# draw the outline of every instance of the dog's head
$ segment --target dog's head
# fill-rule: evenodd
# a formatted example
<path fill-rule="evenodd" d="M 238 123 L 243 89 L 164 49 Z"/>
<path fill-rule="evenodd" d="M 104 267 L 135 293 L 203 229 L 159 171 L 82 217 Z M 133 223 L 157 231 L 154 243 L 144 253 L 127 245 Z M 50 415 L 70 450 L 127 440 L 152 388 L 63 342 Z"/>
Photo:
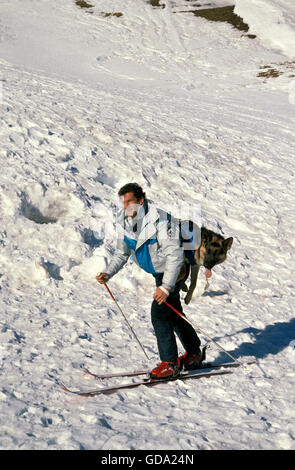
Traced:
<path fill-rule="evenodd" d="M 226 260 L 227 253 L 230 249 L 232 245 L 233 241 L 232 237 L 226 239 L 222 236 L 212 231 L 202 227 L 201 230 L 201 244 L 196 253 L 198 258 L 197 260 L 198 264 L 203 266 L 210 271 L 216 265 L 220 264 Z"/>

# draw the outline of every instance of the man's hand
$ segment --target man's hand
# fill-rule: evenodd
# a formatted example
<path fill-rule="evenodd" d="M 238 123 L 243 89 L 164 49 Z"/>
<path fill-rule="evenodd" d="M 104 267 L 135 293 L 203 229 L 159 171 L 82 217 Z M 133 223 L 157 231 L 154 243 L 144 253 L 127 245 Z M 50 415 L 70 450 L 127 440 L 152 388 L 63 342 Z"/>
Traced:
<path fill-rule="evenodd" d="M 163 290 L 158 287 L 157 287 L 153 297 L 160 305 L 162 303 L 167 299 L 168 295 Z"/>
<path fill-rule="evenodd" d="M 96 276 L 97 281 L 102 284 L 106 283 L 110 278 L 110 277 L 107 273 L 103 272 L 101 273 L 100 274 Z"/>

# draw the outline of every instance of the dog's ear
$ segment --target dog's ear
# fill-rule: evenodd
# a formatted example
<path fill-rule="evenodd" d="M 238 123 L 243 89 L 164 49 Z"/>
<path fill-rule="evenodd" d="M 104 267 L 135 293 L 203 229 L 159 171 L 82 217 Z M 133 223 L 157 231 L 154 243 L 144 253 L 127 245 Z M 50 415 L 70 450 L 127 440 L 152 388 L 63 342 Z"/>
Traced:
<path fill-rule="evenodd" d="M 233 242 L 233 237 L 230 237 L 223 241 L 223 244 L 226 251 L 230 250 L 231 247 Z"/>
<path fill-rule="evenodd" d="M 210 231 L 203 226 L 201 228 L 201 236 L 202 240 L 208 240 L 210 237 Z"/>

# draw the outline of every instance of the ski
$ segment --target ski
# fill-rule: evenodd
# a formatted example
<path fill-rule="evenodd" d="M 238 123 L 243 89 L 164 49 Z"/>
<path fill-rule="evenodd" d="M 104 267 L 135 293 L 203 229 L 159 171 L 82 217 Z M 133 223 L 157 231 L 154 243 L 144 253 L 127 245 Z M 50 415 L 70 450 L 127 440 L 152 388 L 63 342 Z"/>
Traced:
<path fill-rule="evenodd" d="M 149 371 L 145 370 L 131 371 L 126 371 L 115 373 L 111 373 L 97 374 L 93 373 L 86 368 L 84 368 L 83 371 L 86 376 L 91 376 L 92 378 L 99 379 L 103 379 L 119 377 L 130 377 L 149 374 Z"/>
<path fill-rule="evenodd" d="M 96 379 L 103 379 L 119 377 L 131 377 L 143 375 L 150 375 L 148 370 L 129 371 L 125 371 L 114 373 L 96 374 L 90 371 L 86 368 L 83 369 L 84 374 L 92 377 Z M 243 363 L 239 362 L 215 363 L 211 363 L 207 362 L 201 363 L 200 367 L 193 371 L 197 371 L 207 369 L 211 369 L 215 370 L 216 369 L 225 368 L 238 367 L 242 365 L 249 365 L 257 362 L 255 360 L 251 360 Z"/>
<path fill-rule="evenodd" d="M 190 371 L 182 373 L 175 377 L 164 379 L 159 380 L 155 379 L 148 379 L 136 382 L 105 387 L 97 389 L 85 391 L 78 391 L 72 390 L 62 384 L 60 384 L 62 390 L 77 395 L 85 397 L 93 397 L 102 394 L 109 394 L 117 392 L 121 390 L 135 388 L 141 386 L 153 386 L 157 385 L 178 380 L 193 379 L 197 379 L 206 377 L 210 377 L 220 375 L 231 374 L 232 372 L 228 370 L 216 371 L 194 371 Z"/>

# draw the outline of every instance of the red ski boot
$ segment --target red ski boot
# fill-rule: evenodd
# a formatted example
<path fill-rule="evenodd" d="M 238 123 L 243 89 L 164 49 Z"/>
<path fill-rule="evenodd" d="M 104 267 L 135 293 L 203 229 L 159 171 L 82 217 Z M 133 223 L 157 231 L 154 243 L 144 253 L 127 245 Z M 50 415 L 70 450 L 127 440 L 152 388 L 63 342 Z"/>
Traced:
<path fill-rule="evenodd" d="M 202 351 L 199 349 L 198 353 L 193 354 L 187 352 L 183 355 L 178 358 L 178 366 L 180 370 L 184 369 L 185 370 L 191 370 L 196 369 L 201 367 L 201 363 L 205 360 L 206 354 L 206 348 L 204 347 Z"/>
<path fill-rule="evenodd" d="M 150 372 L 150 378 L 161 380 L 159 379 L 164 379 L 172 377 L 176 377 L 180 372 L 177 362 L 162 361 L 159 365 Z"/>

